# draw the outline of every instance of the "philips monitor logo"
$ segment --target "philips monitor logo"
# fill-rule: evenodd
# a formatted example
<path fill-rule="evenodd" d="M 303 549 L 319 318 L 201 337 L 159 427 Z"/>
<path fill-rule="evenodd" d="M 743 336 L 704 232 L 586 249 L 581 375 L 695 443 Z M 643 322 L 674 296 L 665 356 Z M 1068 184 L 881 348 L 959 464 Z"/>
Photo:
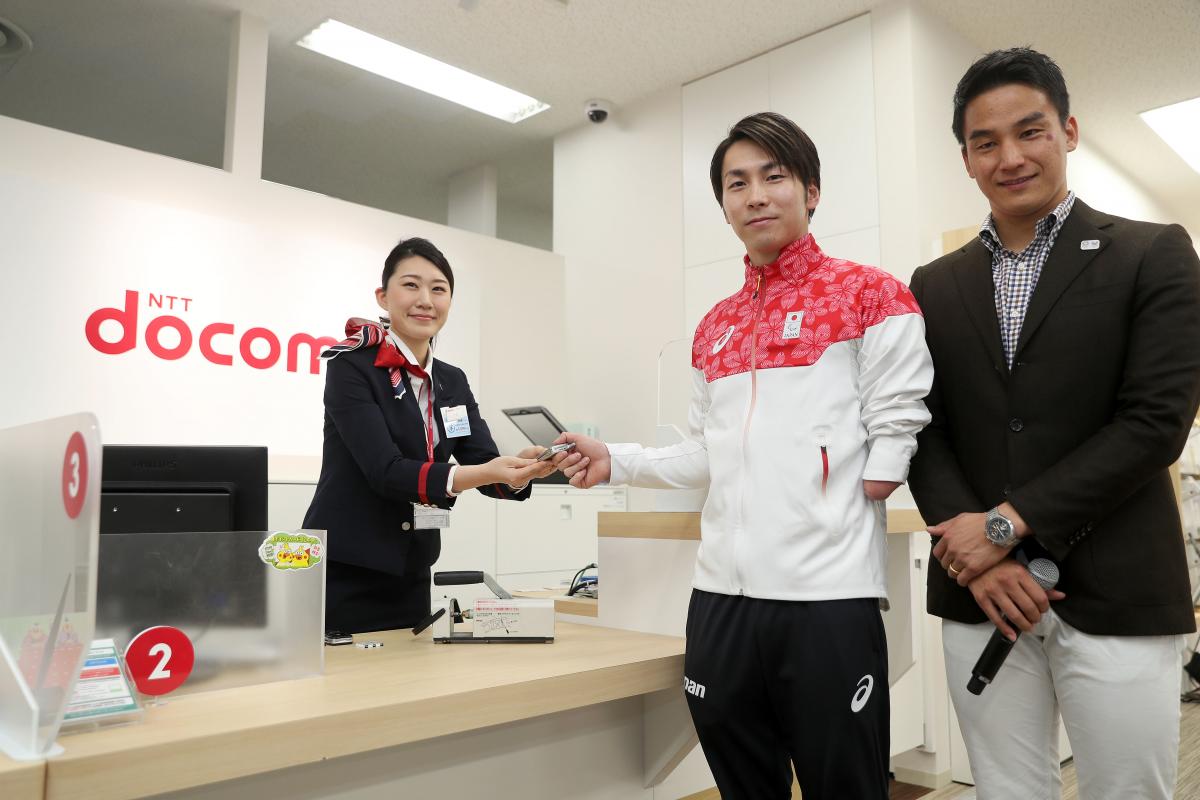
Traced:
<path fill-rule="evenodd" d="M 132 466 L 137 469 L 144 470 L 164 471 L 177 469 L 178 465 L 177 459 L 139 459 L 133 461 Z"/>

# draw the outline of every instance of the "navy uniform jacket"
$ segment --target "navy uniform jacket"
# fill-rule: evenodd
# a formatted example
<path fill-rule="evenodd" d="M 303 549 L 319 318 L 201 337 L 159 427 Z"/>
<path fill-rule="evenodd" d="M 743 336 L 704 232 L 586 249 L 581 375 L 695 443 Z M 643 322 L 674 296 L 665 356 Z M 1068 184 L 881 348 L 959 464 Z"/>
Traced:
<path fill-rule="evenodd" d="M 1200 262 L 1184 228 L 1129 220 L 1097 212 L 1077 199 L 1055 242 L 1030 301 L 1010 371 L 1005 363 L 995 305 L 990 253 L 979 239 L 915 271 L 910 286 L 924 313 L 936 380 L 926 403 L 934 419 L 920 435 L 909 478 L 914 497 L 927 523 L 939 523 L 961 512 L 981 512 L 1009 499 L 1030 527 L 1035 540 L 1060 566 L 1066 599 L 1053 603 L 1057 613 L 1073 627 L 1094 635 L 1168 635 L 1196 630 L 1177 501 L 1167 471 L 1184 447 L 1200 398 Z M 928 609 L 935 615 L 969 624 L 987 620 L 968 589 L 960 586 L 933 560 L 928 575 Z"/>
<path fill-rule="evenodd" d="M 425 407 L 419 408 L 406 371 L 403 375 L 405 395 L 397 400 L 386 369 L 374 366 L 378 345 L 346 352 L 327 362 L 322 469 L 314 498 L 303 523 L 305 528 L 327 529 L 329 560 L 399 576 L 434 564 L 440 552 L 440 533 L 435 530 L 412 530 L 413 502 L 420 502 L 419 485 L 423 479 L 430 504 L 449 509 L 456 500 L 445 491 L 452 455 L 459 464 L 482 464 L 500 455 L 461 369 L 435 359 L 432 375 L 434 383 L 434 421 L 440 434 L 433 464 L 427 464 Z M 466 405 L 471 433 L 464 437 L 446 438 L 441 408 Z M 529 486 L 517 493 L 504 485 L 479 486 L 482 493 L 501 499 L 524 500 L 531 494 Z"/>

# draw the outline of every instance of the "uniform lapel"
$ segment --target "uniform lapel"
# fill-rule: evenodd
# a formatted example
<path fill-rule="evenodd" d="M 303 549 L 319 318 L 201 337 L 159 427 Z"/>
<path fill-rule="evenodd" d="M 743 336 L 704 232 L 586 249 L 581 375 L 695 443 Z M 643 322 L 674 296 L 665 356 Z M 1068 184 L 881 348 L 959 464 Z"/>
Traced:
<path fill-rule="evenodd" d="M 962 248 L 953 272 L 969 317 L 992 363 L 1003 376 L 1007 372 L 995 302 L 995 288 L 992 275 L 991 253 L 980 239 L 976 238 Z"/>
<path fill-rule="evenodd" d="M 1026 312 L 1014 357 L 1018 358 L 1060 296 L 1092 261 L 1112 240 L 1103 230 L 1112 224 L 1111 219 L 1094 211 L 1076 198 L 1070 214 L 1060 230 L 1042 271 Z M 1082 249 L 1082 242 L 1097 241 L 1099 245 L 1093 249 Z"/>
<path fill-rule="evenodd" d="M 421 432 L 420 440 L 424 449 L 424 433 L 426 421 L 425 410 L 419 405 L 407 372 L 401 369 L 403 397 L 394 398 L 392 402 L 398 409 L 399 414 L 403 417 L 405 428 L 412 427 Z M 387 371 L 383 369 L 389 392 L 393 391 L 387 376 Z"/>

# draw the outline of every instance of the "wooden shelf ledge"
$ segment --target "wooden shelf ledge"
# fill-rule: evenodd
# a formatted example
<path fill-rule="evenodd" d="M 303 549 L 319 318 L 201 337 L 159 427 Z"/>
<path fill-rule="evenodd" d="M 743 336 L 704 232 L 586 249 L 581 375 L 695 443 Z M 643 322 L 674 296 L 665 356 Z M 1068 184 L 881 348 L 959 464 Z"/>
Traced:
<path fill-rule="evenodd" d="M 700 512 L 599 512 L 598 517 L 598 537 L 685 540 L 700 540 Z M 926 529 L 926 524 L 916 509 L 896 509 L 887 511 L 887 534 L 905 534 Z"/>

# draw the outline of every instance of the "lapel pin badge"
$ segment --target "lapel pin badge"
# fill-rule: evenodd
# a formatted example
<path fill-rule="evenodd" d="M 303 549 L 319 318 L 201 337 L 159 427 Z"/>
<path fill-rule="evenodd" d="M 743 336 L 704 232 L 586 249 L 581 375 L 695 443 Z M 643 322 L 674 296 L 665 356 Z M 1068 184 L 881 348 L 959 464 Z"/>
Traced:
<path fill-rule="evenodd" d="M 1085 251 L 1090 250 L 1097 250 L 1100 246 L 1100 241 L 1095 239 L 1082 240 L 1080 244 L 1080 249 Z"/>

